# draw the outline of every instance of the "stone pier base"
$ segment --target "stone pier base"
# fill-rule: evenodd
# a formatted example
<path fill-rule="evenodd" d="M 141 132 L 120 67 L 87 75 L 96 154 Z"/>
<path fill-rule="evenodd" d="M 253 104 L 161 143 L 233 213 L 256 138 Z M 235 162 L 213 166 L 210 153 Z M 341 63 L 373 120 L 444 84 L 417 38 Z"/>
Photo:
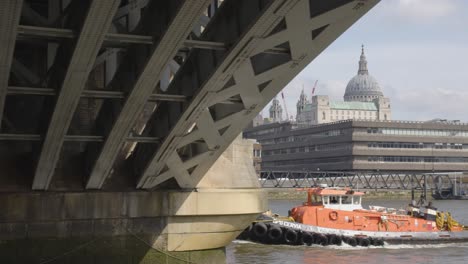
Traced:
<path fill-rule="evenodd" d="M 160 190 L 148 191 L 136 190 L 114 191 L 87 191 L 8 192 L 0 193 L 0 263 L 53 263 L 126 263 L 225 263 L 224 247 L 237 237 L 259 214 L 267 209 L 266 192 L 259 188 L 258 180 L 252 165 L 252 142 L 240 139 L 233 143 L 193 189 L 187 190 Z"/>
<path fill-rule="evenodd" d="M 0 241 L 0 263 L 4 264 L 29 263 L 27 264 L 40 263 L 95 264 L 103 264 L 107 263 L 118 264 L 156 264 L 189 263 L 211 263 L 216 264 L 221 263 L 225 263 L 225 253 L 224 248 L 192 251 L 171 252 L 158 250 L 153 248 L 142 240 L 134 236 L 118 236 L 114 237 L 102 237 L 98 238 L 90 237 L 59 239 L 25 239 Z"/>
<path fill-rule="evenodd" d="M 194 191 L 114 192 L 104 192 L 54 193 L 50 192 L 34 193 L 0 193 L 0 263 L 52 263 L 225 263 L 224 247 L 229 243 L 264 210 L 266 201 L 265 193 L 258 189 L 211 189 Z"/>

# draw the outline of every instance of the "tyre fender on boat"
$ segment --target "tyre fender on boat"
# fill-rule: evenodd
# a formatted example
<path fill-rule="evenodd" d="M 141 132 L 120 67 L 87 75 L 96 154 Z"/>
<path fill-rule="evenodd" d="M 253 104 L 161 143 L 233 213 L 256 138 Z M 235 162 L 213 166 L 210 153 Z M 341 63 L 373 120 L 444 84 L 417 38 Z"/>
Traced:
<path fill-rule="evenodd" d="M 327 246 L 328 244 L 328 237 L 326 235 L 320 234 L 319 237 L 318 241 L 320 241 L 317 243 L 323 246 Z"/>
<path fill-rule="evenodd" d="M 333 245 L 336 243 L 336 237 L 337 239 L 336 235 L 332 234 L 328 234 L 330 235 L 327 235 L 328 240 L 328 244 Z"/>
<path fill-rule="evenodd" d="M 243 240 L 245 240 L 249 238 L 249 229 L 247 228 L 241 232 L 237 237 L 236 239 Z"/>
<path fill-rule="evenodd" d="M 320 244 L 320 235 L 316 233 L 312 233 L 313 243 L 314 244 Z"/>
<path fill-rule="evenodd" d="M 376 246 L 384 246 L 384 240 L 380 238 L 374 238 L 373 241 L 373 245 Z"/>
<path fill-rule="evenodd" d="M 335 245 L 341 246 L 342 244 L 342 240 L 341 236 L 336 236 L 335 243 Z"/>
<path fill-rule="evenodd" d="M 270 226 L 267 233 L 267 237 L 269 241 L 269 242 L 273 243 L 277 242 L 281 242 L 280 241 L 283 235 L 283 231 L 282 230 L 279 226 L 271 225 Z"/>
<path fill-rule="evenodd" d="M 345 236 L 341 236 L 341 238 L 342 242 L 347 243 L 348 243 L 348 240 L 349 238 Z"/>
<path fill-rule="evenodd" d="M 288 228 L 286 228 L 284 232 L 284 241 L 288 244 L 293 244 L 297 243 L 298 235 L 296 231 L 292 229 Z"/>
<path fill-rule="evenodd" d="M 357 246 L 357 240 L 355 238 L 351 237 L 347 239 L 347 243 L 352 246 L 354 247 Z"/>
<path fill-rule="evenodd" d="M 358 238 L 357 241 L 359 245 L 360 246 L 364 247 L 368 247 L 370 243 L 369 239 L 365 238 Z"/>
<path fill-rule="evenodd" d="M 338 219 L 338 213 L 337 211 L 333 211 L 329 213 L 329 218 L 334 221 Z"/>
<path fill-rule="evenodd" d="M 260 239 L 265 237 L 267 233 L 268 228 L 266 224 L 262 222 L 256 222 L 252 229 L 253 233 L 256 237 Z"/>
<path fill-rule="evenodd" d="M 302 244 L 310 246 L 314 242 L 312 234 L 311 234 L 308 232 L 302 232 L 300 238 L 301 245 Z"/>

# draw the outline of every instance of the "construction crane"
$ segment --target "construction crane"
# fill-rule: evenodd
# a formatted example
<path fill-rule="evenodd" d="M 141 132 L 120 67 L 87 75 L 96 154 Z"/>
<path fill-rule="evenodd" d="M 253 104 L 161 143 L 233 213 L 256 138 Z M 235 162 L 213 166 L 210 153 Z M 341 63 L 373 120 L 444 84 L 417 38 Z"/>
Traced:
<path fill-rule="evenodd" d="M 281 92 L 282 99 L 286 115 L 286 120 L 289 121 L 290 119 L 287 108 L 286 103 L 283 92 Z"/>
<path fill-rule="evenodd" d="M 313 87 L 311 96 L 313 97 L 314 95 L 318 80 L 316 80 Z M 311 99 L 312 101 L 312 98 Z"/>

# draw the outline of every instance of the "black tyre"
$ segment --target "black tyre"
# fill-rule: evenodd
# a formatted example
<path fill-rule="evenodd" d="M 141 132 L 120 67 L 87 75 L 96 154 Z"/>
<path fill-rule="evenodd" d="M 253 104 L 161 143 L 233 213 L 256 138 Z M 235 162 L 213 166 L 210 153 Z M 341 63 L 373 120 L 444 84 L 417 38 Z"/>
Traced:
<path fill-rule="evenodd" d="M 351 237 L 347 239 L 347 243 L 352 246 L 355 247 L 357 246 L 357 242 L 356 238 Z"/>
<path fill-rule="evenodd" d="M 267 240 L 271 243 L 280 243 L 283 235 L 283 231 L 282 230 L 279 226 L 271 225 L 268 230 L 267 235 Z"/>
<path fill-rule="evenodd" d="M 260 240 L 266 237 L 268 228 L 266 224 L 262 222 L 258 222 L 253 226 L 251 234 L 252 233 L 253 233 L 255 237 L 255 238 Z"/>
<path fill-rule="evenodd" d="M 236 239 L 241 240 L 247 240 L 249 237 L 249 231 L 246 229 L 244 230 L 238 235 Z"/>
<path fill-rule="evenodd" d="M 330 245 L 334 245 L 336 240 L 336 235 L 330 234 L 328 235 L 327 236 L 328 240 L 328 244 Z"/>
<path fill-rule="evenodd" d="M 328 237 L 324 235 L 320 235 L 319 238 L 319 243 L 317 243 L 323 246 L 327 246 L 328 244 Z"/>
<path fill-rule="evenodd" d="M 342 244 L 342 240 L 341 236 L 336 236 L 335 243 L 335 245 L 341 246 Z"/>
<path fill-rule="evenodd" d="M 384 246 L 384 240 L 382 239 L 374 239 L 374 245 L 377 246 Z"/>
<path fill-rule="evenodd" d="M 348 240 L 349 238 L 345 236 L 341 236 L 341 238 L 344 243 L 348 243 Z"/>
<path fill-rule="evenodd" d="M 311 234 L 307 232 L 302 232 L 300 238 L 300 240 L 299 240 L 301 244 L 309 246 L 314 242 L 312 234 Z"/>
<path fill-rule="evenodd" d="M 371 244 L 370 243 L 369 239 L 365 238 L 359 238 L 358 241 L 359 246 L 366 247 L 367 247 Z"/>
<path fill-rule="evenodd" d="M 312 233 L 312 238 L 313 242 L 311 243 L 316 244 L 320 244 L 320 235 L 316 233 Z"/>
<path fill-rule="evenodd" d="M 286 244 L 288 244 L 293 245 L 297 243 L 298 239 L 298 235 L 296 231 L 288 228 L 284 231 L 284 233 L 283 237 Z"/>

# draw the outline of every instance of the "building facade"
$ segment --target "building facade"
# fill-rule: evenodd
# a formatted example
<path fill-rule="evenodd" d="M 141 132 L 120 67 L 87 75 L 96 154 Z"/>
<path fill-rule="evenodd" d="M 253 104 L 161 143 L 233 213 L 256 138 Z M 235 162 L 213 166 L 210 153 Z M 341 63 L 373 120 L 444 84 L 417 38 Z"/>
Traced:
<path fill-rule="evenodd" d="M 261 170 L 262 156 L 262 147 L 260 143 L 256 142 L 254 143 L 253 144 L 253 165 L 258 176 L 259 175 L 260 175 Z"/>
<path fill-rule="evenodd" d="M 277 98 L 276 96 L 275 96 L 270 107 L 269 112 L 269 119 L 268 121 L 272 123 L 275 122 L 280 122 L 283 120 L 282 115 L 283 111 L 278 99 Z"/>
<path fill-rule="evenodd" d="M 331 101 L 327 95 L 317 95 L 312 97 L 312 101 L 308 102 L 304 94 L 302 93 L 297 103 L 297 114 L 296 121 L 299 126 L 307 126 L 351 119 L 356 120 L 391 120 L 391 112 L 390 99 L 384 96 L 377 81 L 373 76 L 369 74 L 366 57 L 363 46 L 359 62 L 358 73 L 348 82 L 344 96 L 344 101 Z"/>
<path fill-rule="evenodd" d="M 264 125 L 249 129 L 244 132 L 244 137 L 256 139 L 262 146 L 262 170 L 320 170 L 367 171 L 371 170 L 390 171 L 463 171 L 468 170 L 468 124 L 441 122 L 380 121 L 348 120 L 325 124 L 317 125 L 304 128 L 299 128 L 288 122 Z"/>

